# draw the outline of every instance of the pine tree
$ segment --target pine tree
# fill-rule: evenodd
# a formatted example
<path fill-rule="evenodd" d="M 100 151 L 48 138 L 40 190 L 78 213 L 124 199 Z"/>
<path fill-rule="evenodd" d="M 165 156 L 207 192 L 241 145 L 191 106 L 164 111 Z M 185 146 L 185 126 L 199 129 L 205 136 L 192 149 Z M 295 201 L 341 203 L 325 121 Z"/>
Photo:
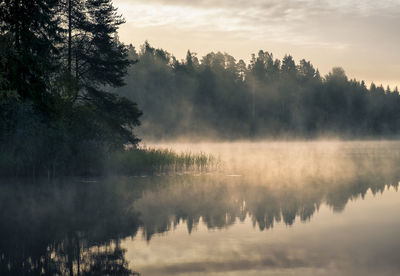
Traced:
<path fill-rule="evenodd" d="M 124 143 L 130 143 L 135 145 L 138 141 L 132 132 L 132 128 L 140 124 L 138 120 L 141 114 L 135 103 L 130 102 L 126 99 L 105 91 L 107 87 L 119 87 L 124 85 L 124 80 L 128 67 L 133 63 L 128 58 L 128 49 L 124 44 L 120 43 L 117 34 L 118 27 L 125 22 L 121 16 L 117 14 L 117 10 L 112 4 L 112 0 L 86 0 L 86 11 L 87 15 L 85 27 L 87 41 L 84 47 L 80 47 L 79 57 L 76 62 L 80 64 L 77 74 L 78 81 L 82 88 L 82 98 L 87 104 L 95 106 L 98 111 L 99 116 L 97 121 L 105 128 L 119 136 L 119 144 Z"/>
<path fill-rule="evenodd" d="M 85 32 L 84 45 L 77 45 L 77 58 L 78 68 L 77 77 L 84 88 L 94 88 L 107 85 L 114 87 L 122 86 L 124 83 L 123 79 L 126 74 L 128 66 L 132 63 L 128 59 L 128 51 L 126 46 L 119 42 L 117 32 L 119 26 L 125 22 L 121 16 L 117 14 L 117 10 L 113 6 L 111 0 L 86 0 L 86 6 L 87 18 L 83 28 Z"/>
<path fill-rule="evenodd" d="M 127 67 L 132 63 L 128 60 L 126 47 L 117 40 L 117 28 L 123 21 L 110 1 L 72 0 L 0 0 L 0 151 L 6 152 L 11 160 L 15 160 L 17 167 L 23 168 L 22 174 L 33 172 L 37 169 L 49 172 L 50 168 L 54 172 L 58 166 L 65 172 L 80 162 L 87 163 L 84 158 L 92 158 L 90 162 L 101 159 L 106 149 L 117 148 L 121 149 L 128 143 L 135 145 L 138 141 L 132 131 L 133 127 L 139 125 L 140 112 L 135 103 L 106 91 L 107 86 L 122 86 Z M 85 150 L 89 153 L 79 154 Z"/>
<path fill-rule="evenodd" d="M 0 28 L 2 39 L 1 43 L 6 43 L 8 50 L 6 56 L 7 80 L 9 84 L 9 89 L 16 90 L 21 97 L 28 98 L 38 101 L 42 100 L 49 84 L 54 76 L 55 69 L 59 66 L 57 45 L 60 41 L 60 34 L 59 19 L 56 11 L 58 0 L 2 0 L 0 7 Z"/>

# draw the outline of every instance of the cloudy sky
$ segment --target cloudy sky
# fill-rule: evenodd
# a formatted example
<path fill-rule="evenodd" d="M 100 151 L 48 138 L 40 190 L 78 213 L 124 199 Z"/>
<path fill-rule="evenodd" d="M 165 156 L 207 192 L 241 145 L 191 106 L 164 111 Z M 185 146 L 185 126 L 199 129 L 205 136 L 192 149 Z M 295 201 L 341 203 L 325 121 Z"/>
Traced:
<path fill-rule="evenodd" d="M 292 54 L 297 61 L 303 58 L 309 60 L 325 74 L 334 66 L 342 66 L 350 77 L 393 86 L 400 85 L 400 0 L 226 0 L 114 0 L 115 4 L 128 22 L 120 28 L 120 37 L 122 41 L 139 46 L 147 39 L 152 45 L 168 50 L 178 58 L 183 58 L 188 49 L 202 56 L 211 51 L 227 52 L 238 59 L 243 59 L 247 62 L 250 58 L 250 54 L 262 49 L 273 53 L 276 57 L 281 58 L 286 54 Z"/>

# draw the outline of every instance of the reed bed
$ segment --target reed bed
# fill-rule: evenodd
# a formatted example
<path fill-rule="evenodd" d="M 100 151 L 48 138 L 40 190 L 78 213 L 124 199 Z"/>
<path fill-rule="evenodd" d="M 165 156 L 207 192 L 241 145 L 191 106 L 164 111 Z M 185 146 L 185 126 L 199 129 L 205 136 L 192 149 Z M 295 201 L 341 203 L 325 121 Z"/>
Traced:
<path fill-rule="evenodd" d="M 136 149 L 130 149 L 120 152 L 112 154 L 108 163 L 108 168 L 114 173 L 128 175 L 153 174 L 184 173 L 204 172 L 216 169 L 219 165 L 219 161 L 213 156 L 204 152 L 196 153 L 189 152 L 177 153 L 170 149 L 140 148 Z"/>

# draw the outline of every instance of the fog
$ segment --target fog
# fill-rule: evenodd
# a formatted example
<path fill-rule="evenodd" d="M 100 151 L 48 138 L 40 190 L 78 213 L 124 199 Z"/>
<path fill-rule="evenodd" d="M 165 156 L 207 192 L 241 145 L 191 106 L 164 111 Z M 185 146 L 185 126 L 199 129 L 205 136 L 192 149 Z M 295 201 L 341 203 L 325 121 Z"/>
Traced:
<path fill-rule="evenodd" d="M 221 273 L 232 275 L 286 275 L 290 273 L 305 275 L 392 275 L 398 271 L 398 240 L 395 234 L 399 226 L 394 213 L 398 204 L 398 185 L 400 178 L 398 167 L 400 159 L 400 143 L 391 141 L 367 141 L 259 142 L 241 142 L 217 143 L 168 143 L 150 145 L 180 151 L 213 153 L 221 163 L 219 169 L 201 174 L 172 176 L 157 188 L 144 191 L 141 198 L 132 205 L 142 216 L 143 225 L 134 242 L 125 239 L 123 244 L 129 249 L 141 249 L 140 253 L 126 253 L 135 260 L 139 270 L 150 274 L 165 275 L 207 274 L 214 275 Z"/>
<path fill-rule="evenodd" d="M 172 149 L 177 152 L 187 152 L 213 154 L 216 163 L 207 169 L 128 177 L 110 176 L 106 178 L 45 180 L 31 182 L 23 180 L 2 180 L 0 199 L 1 234 L 4 238 L 0 243 L 0 269 L 12 275 L 28 274 L 42 268 L 65 275 L 72 271 L 90 272 L 97 271 L 104 272 L 103 265 L 127 272 L 138 271 L 145 274 L 164 275 L 193 273 L 214 275 L 221 273 L 257 275 L 269 272 L 284 275 L 290 271 L 301 274 L 342 275 L 390 275 L 398 271 L 398 231 L 397 214 L 399 181 L 400 143 L 395 141 L 334 141 L 293 142 L 250 141 L 215 143 L 178 143 L 148 144 L 152 147 Z M 49 218 L 53 224 L 49 228 Z"/>
<path fill-rule="evenodd" d="M 360 173 L 378 168 L 390 170 L 396 168 L 395 160 L 400 159 L 400 144 L 396 141 L 358 141 L 323 140 L 319 141 L 263 141 L 219 142 L 215 143 L 209 142 L 187 143 L 182 142 L 176 143 L 148 143 L 146 146 L 170 149 L 179 152 L 187 152 L 212 154 L 216 158 L 218 165 L 218 173 L 234 176 L 258 178 L 260 183 L 280 180 L 294 181 L 297 183 L 306 182 L 313 178 L 326 181 L 342 180 L 348 178 L 354 178 Z"/>
<path fill-rule="evenodd" d="M 136 132 L 145 141 L 175 140 L 179 139 L 194 141 L 227 141 L 248 139 L 259 140 L 265 139 L 278 140 L 319 139 L 333 137 L 345 139 L 397 138 L 400 121 L 396 114 L 400 111 L 400 97 L 397 87 L 385 87 L 374 84 L 367 84 L 361 80 L 349 79 L 343 68 L 335 67 L 329 74 L 322 76 L 317 68 L 309 61 L 302 59 L 298 61 L 289 54 L 280 60 L 274 57 L 273 53 L 263 50 L 251 55 L 251 59 L 248 64 L 226 53 L 212 52 L 200 58 L 189 50 L 185 59 L 179 61 L 170 53 L 162 49 L 156 49 L 147 42 L 138 49 L 132 46 L 128 49 L 130 58 L 139 61 L 129 68 L 125 81 L 127 85 L 115 91 L 119 94 L 135 101 L 143 112 L 142 125 Z"/>
<path fill-rule="evenodd" d="M 272 52 L 268 49 L 248 52 L 249 63 L 226 52 L 213 51 L 200 55 L 188 50 L 185 58 L 177 59 L 174 53 L 154 47 L 147 41 L 142 45 L 125 45 L 118 34 L 125 21 L 111 0 L 7 0 L 0 3 L 0 275 L 157 275 L 218 274 L 241 275 L 277 274 L 282 275 L 373 275 L 397 274 L 400 270 L 399 234 L 400 223 L 398 219 L 400 171 L 400 94 L 397 87 L 389 87 L 349 78 L 344 68 L 335 67 L 323 74 L 305 57 Z M 243 27 L 240 37 L 250 42 L 257 37 L 255 22 L 280 24 L 280 20 L 327 15 L 325 23 L 331 23 L 330 11 L 346 9 L 357 16 L 348 23 L 370 15 L 390 24 L 389 33 L 394 31 L 395 10 L 386 22 L 379 13 L 399 6 L 390 2 L 380 11 L 375 7 L 381 4 L 333 5 L 329 8 L 324 0 L 316 6 L 312 1 L 254 1 L 253 6 L 241 0 L 234 4 L 227 0 L 182 1 L 148 0 L 150 6 L 142 5 L 143 16 L 140 20 L 157 24 L 179 17 L 196 25 L 189 14 L 212 18 L 203 31 Z M 334 51 L 348 47 L 340 41 L 317 41 L 318 37 L 302 42 Z M 269 36 L 292 42 L 302 40 L 295 27 L 290 34 L 282 27 Z M 165 9 L 153 10 L 151 4 L 167 8 L 174 14 L 164 15 Z M 143 2 L 120 0 L 125 7 Z M 307 33 L 323 27 L 309 22 L 313 27 Z M 328 28 L 323 30 L 324 37 L 332 35 Z M 238 19 L 235 24 L 225 24 L 234 17 Z M 211 45 L 210 40 L 203 38 L 203 42 Z M 340 19 L 349 14 L 340 12 Z"/>

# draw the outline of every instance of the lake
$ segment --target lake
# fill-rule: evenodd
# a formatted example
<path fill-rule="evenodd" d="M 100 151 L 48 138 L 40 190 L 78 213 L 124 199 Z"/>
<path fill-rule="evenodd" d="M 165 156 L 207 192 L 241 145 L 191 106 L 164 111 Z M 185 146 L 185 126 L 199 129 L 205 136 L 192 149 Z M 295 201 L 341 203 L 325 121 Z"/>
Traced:
<path fill-rule="evenodd" d="M 400 176 L 400 141 L 355 141 L 351 142 L 319 141 L 315 142 L 257 142 L 177 144 L 159 144 L 150 146 L 173 149 L 180 152 L 206 152 L 216 157 L 216 162 L 208 169 L 129 177 L 112 176 L 100 179 L 67 179 L 35 181 L 16 179 L 0 180 L 0 275 L 400 275 L 400 195 L 398 191 Z"/>

